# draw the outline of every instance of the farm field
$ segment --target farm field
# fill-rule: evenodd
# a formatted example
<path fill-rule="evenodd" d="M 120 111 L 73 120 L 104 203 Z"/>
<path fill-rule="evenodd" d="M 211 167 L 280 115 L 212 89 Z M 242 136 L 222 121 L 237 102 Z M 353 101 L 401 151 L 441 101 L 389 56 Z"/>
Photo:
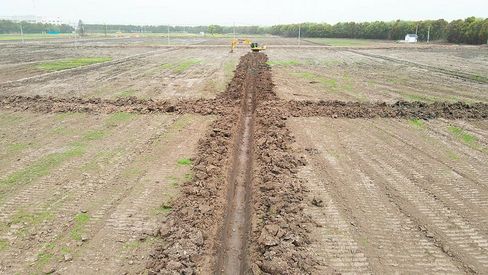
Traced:
<path fill-rule="evenodd" d="M 297 39 L 265 36 L 252 39 L 269 47 L 262 53 L 251 53 L 247 45 L 241 45 L 230 54 L 230 37 L 178 37 L 179 41 L 167 47 L 163 36 L 90 37 L 74 46 L 73 41 L 33 39 L 27 43 L 12 42 L 0 44 L 0 274 L 225 274 L 446 273 L 488 273 L 488 92 L 486 47 L 419 44 L 415 46 L 364 40 L 303 41 L 298 48 Z"/>

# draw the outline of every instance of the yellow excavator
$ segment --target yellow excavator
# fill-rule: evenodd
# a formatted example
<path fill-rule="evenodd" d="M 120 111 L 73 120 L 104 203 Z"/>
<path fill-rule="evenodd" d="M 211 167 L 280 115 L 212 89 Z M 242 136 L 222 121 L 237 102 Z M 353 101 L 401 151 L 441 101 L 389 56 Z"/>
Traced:
<path fill-rule="evenodd" d="M 259 52 L 266 49 L 266 46 L 259 46 L 259 44 L 255 42 L 254 42 L 250 44 L 252 52 Z"/>
<path fill-rule="evenodd" d="M 234 49 L 238 47 L 238 45 L 244 44 L 246 45 L 250 45 L 253 52 L 258 52 L 262 50 L 264 50 L 267 48 L 264 46 L 261 47 L 257 44 L 259 43 L 252 42 L 251 40 L 247 39 L 233 39 L 231 43 L 231 48 L 230 52 L 233 53 Z"/>

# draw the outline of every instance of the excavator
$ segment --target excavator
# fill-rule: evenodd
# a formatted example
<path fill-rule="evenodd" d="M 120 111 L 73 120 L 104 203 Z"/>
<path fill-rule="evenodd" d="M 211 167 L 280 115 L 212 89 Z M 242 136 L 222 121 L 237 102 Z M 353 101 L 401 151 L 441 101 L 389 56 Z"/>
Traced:
<path fill-rule="evenodd" d="M 252 53 L 253 52 L 258 52 L 266 49 L 266 46 L 259 46 L 259 44 L 248 39 L 233 39 L 231 43 L 231 48 L 230 53 L 233 53 L 234 49 L 238 47 L 238 45 L 243 44 L 250 45 Z"/>

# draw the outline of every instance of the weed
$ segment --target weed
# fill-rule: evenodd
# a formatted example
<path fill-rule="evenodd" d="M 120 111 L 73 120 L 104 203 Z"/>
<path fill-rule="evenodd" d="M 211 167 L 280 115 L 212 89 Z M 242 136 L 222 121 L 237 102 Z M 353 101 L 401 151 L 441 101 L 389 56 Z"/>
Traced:
<path fill-rule="evenodd" d="M 404 96 L 407 100 L 414 101 L 432 102 L 436 100 L 436 98 L 432 96 L 422 95 L 411 94 L 407 94 Z"/>
<path fill-rule="evenodd" d="M 321 84 L 334 91 L 337 87 L 337 81 L 334 79 L 329 79 L 322 76 L 318 74 L 310 72 L 299 72 L 291 74 L 297 77 L 302 78 L 308 80 L 312 82 L 316 82 Z"/>
<path fill-rule="evenodd" d="M 7 147 L 7 152 L 10 154 L 19 152 L 29 147 L 29 144 L 25 143 L 12 143 L 14 144 L 9 144 Z"/>
<path fill-rule="evenodd" d="M 87 133 L 82 137 L 82 141 L 90 141 L 99 140 L 103 138 L 106 134 L 103 130 L 93 130 Z"/>
<path fill-rule="evenodd" d="M 162 64 L 161 67 L 165 69 L 170 69 L 174 67 L 175 65 L 174 64 L 166 63 L 164 64 Z"/>
<path fill-rule="evenodd" d="M 192 181 L 193 179 L 193 175 L 194 177 L 193 173 L 186 173 L 184 176 L 185 181 L 188 182 Z"/>
<path fill-rule="evenodd" d="M 72 112 L 65 112 L 61 113 L 57 113 L 55 116 L 57 120 L 62 121 L 66 120 L 67 119 L 81 119 L 81 118 L 86 115 L 82 113 Z"/>
<path fill-rule="evenodd" d="M 74 129 L 71 129 L 65 126 L 60 126 L 53 129 L 52 130 L 53 133 L 62 136 L 71 136 L 76 134 L 78 132 Z"/>
<path fill-rule="evenodd" d="M 49 71 L 57 71 L 69 69 L 78 67 L 92 64 L 105 62 L 110 61 L 113 59 L 109 57 L 89 57 L 87 58 L 82 58 L 66 59 L 50 62 L 40 63 L 42 64 L 37 65 L 37 68 L 42 70 Z"/>
<path fill-rule="evenodd" d="M 408 123 L 414 127 L 419 128 L 424 128 L 425 124 L 425 122 L 423 120 L 419 119 L 410 119 Z"/>
<path fill-rule="evenodd" d="M 161 205 L 157 210 L 158 213 L 164 214 L 168 214 L 172 209 L 172 201 L 171 199 L 167 199 L 169 200 L 165 202 L 161 204 Z"/>
<path fill-rule="evenodd" d="M 29 183 L 40 177 L 47 175 L 50 171 L 61 164 L 65 161 L 71 158 L 81 156 L 84 152 L 84 148 L 80 146 L 75 146 L 75 147 L 60 153 L 53 153 L 46 156 L 40 159 L 29 166 L 18 171 L 17 171 L 0 181 L 0 190 L 7 188 L 14 185 L 25 184 Z"/>
<path fill-rule="evenodd" d="M 184 72 L 193 66 L 201 63 L 201 61 L 197 59 L 189 59 L 175 64 L 167 63 L 161 65 L 162 68 L 166 69 L 170 69 L 176 74 L 180 74 Z"/>
<path fill-rule="evenodd" d="M 70 235 L 73 239 L 78 241 L 81 240 L 81 236 L 83 232 L 85 224 L 90 220 L 90 216 L 86 213 L 80 213 L 76 215 L 74 219 L 74 224 L 73 228 L 70 232 Z"/>
<path fill-rule="evenodd" d="M 49 220 L 53 218 L 53 214 L 49 211 L 43 211 L 39 213 L 32 213 L 25 210 L 18 210 L 12 217 L 10 222 L 13 224 L 25 224 L 30 225 L 30 226 L 39 224 L 47 220 Z"/>
<path fill-rule="evenodd" d="M 44 265 L 48 263 L 52 259 L 54 255 L 52 253 L 42 252 L 37 255 L 37 261 L 39 265 Z"/>
<path fill-rule="evenodd" d="M 123 98 L 135 96 L 136 92 L 135 90 L 124 90 L 126 91 L 122 91 L 116 94 L 115 95 L 116 98 Z"/>
<path fill-rule="evenodd" d="M 460 158 L 457 154 L 449 150 L 447 153 L 448 158 L 455 161 L 459 160 Z"/>
<path fill-rule="evenodd" d="M 9 245 L 7 241 L 5 240 L 0 240 L 0 252 L 5 250 L 7 249 Z"/>
<path fill-rule="evenodd" d="M 116 126 L 123 122 L 129 121 L 135 117 L 135 114 L 131 113 L 123 112 L 116 112 L 118 113 L 114 113 L 109 116 L 106 121 L 106 124 L 110 126 Z"/>
<path fill-rule="evenodd" d="M 449 126 L 448 128 L 451 133 L 456 137 L 461 140 L 465 143 L 469 145 L 473 145 L 477 142 L 477 138 L 474 136 L 468 133 L 463 129 L 455 126 Z"/>
<path fill-rule="evenodd" d="M 191 165 L 192 163 L 191 159 L 187 158 L 184 158 L 180 159 L 176 162 L 180 165 Z"/>
<path fill-rule="evenodd" d="M 137 240 L 133 240 L 135 241 L 131 241 L 124 243 L 123 248 L 126 250 L 133 250 L 138 248 L 141 247 L 142 244 L 143 243 Z"/>

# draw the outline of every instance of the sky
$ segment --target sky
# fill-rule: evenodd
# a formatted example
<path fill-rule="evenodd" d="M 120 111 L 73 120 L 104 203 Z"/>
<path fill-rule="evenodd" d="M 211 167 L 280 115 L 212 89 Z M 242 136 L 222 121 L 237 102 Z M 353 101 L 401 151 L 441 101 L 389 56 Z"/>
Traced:
<path fill-rule="evenodd" d="M 0 16 L 34 15 L 48 17 L 59 17 L 68 22 L 74 22 L 81 18 L 85 23 L 92 23 L 154 25 L 207 25 L 211 24 L 228 25 L 267 25 L 306 22 L 324 22 L 333 24 L 338 22 L 351 21 L 361 22 L 366 21 L 389 21 L 398 19 L 407 20 L 437 19 L 442 18 L 448 20 L 463 19 L 469 16 L 488 17 L 488 0 L 357 0 L 260 0 L 103 0 L 0 0 Z"/>

